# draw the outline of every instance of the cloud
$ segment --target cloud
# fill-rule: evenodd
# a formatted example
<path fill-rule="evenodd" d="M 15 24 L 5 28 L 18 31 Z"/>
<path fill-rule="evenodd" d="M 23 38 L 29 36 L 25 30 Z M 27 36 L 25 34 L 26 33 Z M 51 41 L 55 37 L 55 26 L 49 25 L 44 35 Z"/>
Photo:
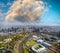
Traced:
<path fill-rule="evenodd" d="M 45 10 L 44 3 L 43 1 L 39 1 L 31 0 L 18 0 L 14 1 L 13 5 L 12 5 L 7 13 L 6 20 L 7 21 L 11 21 L 15 20 L 23 22 L 28 21 L 29 22 L 38 20 L 41 16 L 42 11 Z"/>
<path fill-rule="evenodd" d="M 1 10 L 3 9 L 0 9 L 0 20 L 4 18 L 6 15 L 6 13 Z"/>
<path fill-rule="evenodd" d="M 0 8 L 0 22 L 3 21 L 6 14 L 5 12 L 4 14 Z"/>
<path fill-rule="evenodd" d="M 7 6 L 11 6 L 12 4 L 12 2 L 8 2 L 7 5 Z"/>
<path fill-rule="evenodd" d="M 0 8 L 0 16 L 3 16 L 2 10 Z"/>

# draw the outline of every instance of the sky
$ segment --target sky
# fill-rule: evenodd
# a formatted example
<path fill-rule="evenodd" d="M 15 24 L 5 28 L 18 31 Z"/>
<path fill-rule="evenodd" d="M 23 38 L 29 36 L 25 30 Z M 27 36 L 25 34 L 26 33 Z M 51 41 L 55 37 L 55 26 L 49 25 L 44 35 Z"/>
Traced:
<path fill-rule="evenodd" d="M 42 24 L 51 25 L 60 25 L 60 0 L 45 0 L 48 4 L 49 6 L 50 4 L 50 7 L 47 12 L 43 15 L 40 21 Z"/>
<path fill-rule="evenodd" d="M 59 7 L 60 3 L 60 0 L 42 0 L 47 3 L 47 8 L 42 14 L 42 15 L 39 20 L 39 24 L 44 25 L 59 25 L 60 27 L 60 5 Z M 4 23 L 3 24 L 7 22 L 5 22 L 6 14 L 10 9 L 10 7 L 13 5 L 14 1 L 15 0 L 0 0 L 0 23 Z M 45 13 L 45 11 L 46 11 L 46 12 Z M 37 24 L 38 24 L 38 23 L 37 22 Z"/>

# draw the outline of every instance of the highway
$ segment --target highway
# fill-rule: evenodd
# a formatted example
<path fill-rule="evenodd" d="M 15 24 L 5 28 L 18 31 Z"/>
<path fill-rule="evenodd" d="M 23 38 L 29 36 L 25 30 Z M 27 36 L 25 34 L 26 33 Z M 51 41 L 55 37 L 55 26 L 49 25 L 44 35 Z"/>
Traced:
<path fill-rule="evenodd" d="M 26 42 L 32 35 L 30 33 L 30 35 L 26 37 L 25 35 L 23 39 L 22 37 L 22 40 L 20 40 L 17 42 L 16 43 L 14 47 L 14 53 L 23 53 L 22 48 L 22 44 Z"/>

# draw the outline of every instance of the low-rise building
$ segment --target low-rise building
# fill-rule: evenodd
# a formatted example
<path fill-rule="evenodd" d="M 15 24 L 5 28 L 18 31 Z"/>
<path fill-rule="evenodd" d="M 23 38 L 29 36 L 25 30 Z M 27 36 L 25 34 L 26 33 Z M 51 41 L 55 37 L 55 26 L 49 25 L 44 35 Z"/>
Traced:
<path fill-rule="evenodd" d="M 9 42 L 13 40 L 10 38 L 8 39 L 4 39 L 5 42 Z"/>

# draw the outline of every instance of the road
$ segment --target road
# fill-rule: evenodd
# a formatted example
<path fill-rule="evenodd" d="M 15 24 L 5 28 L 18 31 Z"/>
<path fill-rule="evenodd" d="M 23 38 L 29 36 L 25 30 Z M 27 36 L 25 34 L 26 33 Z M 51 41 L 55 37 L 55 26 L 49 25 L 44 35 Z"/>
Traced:
<path fill-rule="evenodd" d="M 25 35 L 22 39 L 23 40 L 19 40 L 18 43 L 17 41 L 14 47 L 14 53 L 23 53 L 22 48 L 22 44 L 26 42 L 30 37 L 32 37 L 31 33 L 30 35 L 26 37 Z"/>
<path fill-rule="evenodd" d="M 49 49 L 56 53 L 60 53 L 60 49 L 59 51 L 56 47 L 50 47 Z"/>
<path fill-rule="evenodd" d="M 46 44 L 45 45 L 46 41 L 45 43 L 43 41 L 42 45 L 49 49 L 50 50 L 51 50 L 55 53 L 60 53 L 60 50 L 59 50 L 54 46 L 50 44 L 52 46 L 50 46 Z M 49 43 L 48 42 L 48 44 L 49 44 Z"/>
<path fill-rule="evenodd" d="M 19 50 L 18 48 L 19 52 L 19 53 L 23 53 L 22 49 L 23 51 L 22 46 L 25 42 L 26 44 L 26 41 L 32 37 L 31 33 L 28 37 L 25 37 L 25 38 L 21 43 L 19 46 Z"/>

